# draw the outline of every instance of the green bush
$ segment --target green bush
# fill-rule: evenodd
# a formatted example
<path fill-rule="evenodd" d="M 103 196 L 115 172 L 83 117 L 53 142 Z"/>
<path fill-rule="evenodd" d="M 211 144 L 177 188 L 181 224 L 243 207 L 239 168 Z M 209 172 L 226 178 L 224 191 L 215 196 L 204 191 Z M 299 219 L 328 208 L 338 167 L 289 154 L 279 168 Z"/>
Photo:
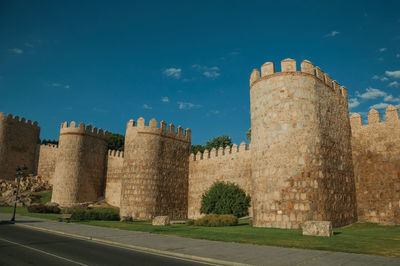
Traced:
<path fill-rule="evenodd" d="M 33 204 L 27 207 L 28 211 L 28 212 L 33 213 L 53 213 L 58 214 L 62 211 L 61 210 L 59 207 L 50 205 L 38 204 Z"/>
<path fill-rule="evenodd" d="M 100 220 L 105 220 L 109 221 L 120 220 L 119 214 L 118 210 L 109 208 L 94 208 L 86 210 L 82 209 L 77 209 L 73 211 L 72 210 L 72 215 L 71 219 L 74 220 L 79 221 Z"/>
<path fill-rule="evenodd" d="M 195 221 L 191 219 L 189 220 L 187 220 L 186 224 L 190 226 L 191 226 L 192 224 L 193 226 Z"/>
<path fill-rule="evenodd" d="M 206 214 L 232 214 L 237 217 L 242 217 L 248 215 L 248 209 L 250 206 L 251 197 L 244 192 L 239 186 L 233 183 L 216 182 L 212 185 L 210 189 L 202 195 L 202 199 L 200 212 Z"/>
<path fill-rule="evenodd" d="M 236 216 L 229 214 L 220 215 L 214 214 L 209 214 L 199 219 L 194 221 L 194 225 L 199 226 L 217 227 L 224 226 L 233 226 L 238 224 L 238 219 Z"/>

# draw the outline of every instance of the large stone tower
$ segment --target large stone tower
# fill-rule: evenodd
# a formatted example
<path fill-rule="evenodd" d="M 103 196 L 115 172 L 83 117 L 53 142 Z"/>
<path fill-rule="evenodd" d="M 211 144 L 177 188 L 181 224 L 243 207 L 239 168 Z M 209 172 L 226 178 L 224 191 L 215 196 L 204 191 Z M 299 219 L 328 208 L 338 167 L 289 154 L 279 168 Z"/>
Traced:
<path fill-rule="evenodd" d="M 18 116 L 12 117 L 11 113 L 6 116 L 2 111 L 0 114 L 0 179 L 9 179 L 13 180 L 15 177 L 15 167 L 25 164 L 27 167 L 27 173 L 35 173 L 36 170 L 35 161 L 37 146 L 39 140 L 40 129 L 36 121 L 32 123 L 30 119 L 26 121 L 24 117 L 20 120 Z"/>
<path fill-rule="evenodd" d="M 151 219 L 155 216 L 162 215 L 167 215 L 174 219 L 181 219 L 187 217 L 188 207 L 188 185 L 189 155 L 191 140 L 191 134 L 189 129 L 184 132 L 182 127 L 178 127 L 176 132 L 173 124 L 170 125 L 168 131 L 166 123 L 162 121 L 159 128 L 155 119 L 150 120 L 149 125 L 145 127 L 145 119 L 139 118 L 136 125 L 134 120 L 130 120 L 127 124 L 125 139 L 125 144 L 120 212 L 121 218 L 130 217 L 136 219 Z"/>
<path fill-rule="evenodd" d="M 341 226 L 356 221 L 356 211 L 355 190 L 350 139 L 351 135 L 347 99 L 347 89 L 331 79 L 328 74 L 323 74 L 320 68 L 314 67 L 312 63 L 306 60 L 301 63 L 301 71 L 296 71 L 296 60 L 286 59 L 281 62 L 281 72 L 275 73 L 274 63 L 266 62 L 261 68 L 261 77 L 258 69 L 253 70 L 250 77 L 251 122 L 252 134 L 251 152 L 252 156 L 252 174 L 254 225 L 260 227 L 297 228 L 306 220 L 331 220 L 334 226 Z"/>
<path fill-rule="evenodd" d="M 81 122 L 77 128 L 75 122 L 71 122 L 69 128 L 67 121 L 61 125 L 58 151 L 53 184 L 52 202 L 56 202 L 62 206 L 71 206 L 78 203 L 92 201 L 104 195 L 105 164 L 107 151 L 107 131 L 99 130 L 95 127 L 92 129 L 90 125 L 86 126 Z"/>

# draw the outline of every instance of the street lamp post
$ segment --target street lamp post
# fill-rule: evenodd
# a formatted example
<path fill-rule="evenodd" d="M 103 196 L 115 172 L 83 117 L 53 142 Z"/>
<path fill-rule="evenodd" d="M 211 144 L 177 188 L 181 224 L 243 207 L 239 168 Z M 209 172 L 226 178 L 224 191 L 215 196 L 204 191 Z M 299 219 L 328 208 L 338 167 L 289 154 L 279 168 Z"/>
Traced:
<path fill-rule="evenodd" d="M 17 207 L 18 196 L 20 184 L 20 180 L 22 176 L 23 177 L 25 173 L 23 172 L 27 170 L 27 168 L 24 164 L 23 166 L 18 166 L 16 169 L 17 182 L 17 186 L 14 205 L 13 215 L 11 219 L 11 222 L 15 222 L 16 207 Z"/>

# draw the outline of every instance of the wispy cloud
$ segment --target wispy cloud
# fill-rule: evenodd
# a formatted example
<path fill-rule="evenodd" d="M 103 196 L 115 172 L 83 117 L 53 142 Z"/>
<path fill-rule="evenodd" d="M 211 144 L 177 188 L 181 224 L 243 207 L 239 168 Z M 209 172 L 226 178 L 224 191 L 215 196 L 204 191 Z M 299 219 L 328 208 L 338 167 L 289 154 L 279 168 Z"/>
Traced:
<path fill-rule="evenodd" d="M 361 94 L 357 93 L 357 96 L 363 99 L 374 99 L 380 97 L 385 97 L 387 95 L 386 92 L 382 91 L 378 89 L 372 88 L 367 88 L 365 92 Z"/>
<path fill-rule="evenodd" d="M 169 102 L 169 98 L 167 97 L 162 97 L 161 100 L 162 102 L 167 103 Z"/>
<path fill-rule="evenodd" d="M 335 30 L 334 30 L 329 33 L 324 36 L 327 37 L 334 37 L 339 34 L 341 33 Z"/>
<path fill-rule="evenodd" d="M 204 66 L 197 64 L 192 65 L 192 67 L 198 71 L 202 73 L 205 77 L 212 79 L 214 79 L 220 76 L 220 71 L 219 67 L 215 66 L 212 67 Z"/>
<path fill-rule="evenodd" d="M 370 109 L 383 109 L 388 108 L 386 107 L 390 104 L 384 103 L 380 103 L 370 106 Z"/>
<path fill-rule="evenodd" d="M 68 89 L 72 87 L 68 84 L 63 84 L 56 82 L 54 82 L 50 84 L 50 86 L 55 87 L 62 87 Z"/>
<path fill-rule="evenodd" d="M 188 102 L 177 102 L 178 105 L 180 110 L 190 109 L 197 108 L 201 107 L 201 105 L 195 104 Z"/>
<path fill-rule="evenodd" d="M 144 109 L 148 109 L 148 110 L 152 109 L 152 107 L 146 104 L 144 104 L 143 107 Z"/>
<path fill-rule="evenodd" d="M 400 70 L 396 70 L 398 71 L 385 71 L 385 74 L 390 77 L 393 78 L 400 78 Z"/>
<path fill-rule="evenodd" d="M 360 105 L 360 103 L 357 98 L 350 98 L 349 101 L 349 105 L 350 109 L 353 108 L 354 108 Z"/>
<path fill-rule="evenodd" d="M 390 87 L 398 87 L 399 85 L 400 84 L 396 81 L 394 81 L 390 83 L 387 85 Z"/>
<path fill-rule="evenodd" d="M 163 69 L 163 74 L 167 77 L 178 79 L 180 79 L 182 74 L 182 69 L 178 68 L 170 67 L 172 68 L 168 68 L 164 70 Z"/>
<path fill-rule="evenodd" d="M 377 76 L 379 75 L 375 75 L 371 78 L 375 80 L 386 81 L 388 80 L 388 78 L 384 76 L 383 77 Z"/>
<path fill-rule="evenodd" d="M 396 102 L 400 103 L 400 97 L 393 97 L 393 95 L 389 94 L 391 95 L 386 95 L 384 99 L 384 101 Z"/>
<path fill-rule="evenodd" d="M 32 48 L 35 46 L 32 44 L 27 42 L 23 44 L 27 47 Z"/>
<path fill-rule="evenodd" d="M 400 58 L 400 54 L 396 54 L 396 58 Z"/>
<path fill-rule="evenodd" d="M 381 48 L 380 47 L 379 52 L 383 52 L 387 51 L 387 48 Z"/>
<path fill-rule="evenodd" d="M 11 48 L 13 49 L 9 49 L 9 51 L 15 54 L 19 54 L 17 55 L 22 54 L 23 54 L 24 51 L 22 49 L 18 48 Z"/>

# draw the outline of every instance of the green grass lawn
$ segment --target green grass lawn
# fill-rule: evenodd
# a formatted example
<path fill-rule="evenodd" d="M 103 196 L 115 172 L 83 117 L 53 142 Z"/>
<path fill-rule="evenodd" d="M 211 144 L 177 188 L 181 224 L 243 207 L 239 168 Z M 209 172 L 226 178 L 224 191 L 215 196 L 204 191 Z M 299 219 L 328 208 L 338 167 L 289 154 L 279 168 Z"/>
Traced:
<path fill-rule="evenodd" d="M 303 236 L 301 230 L 274 229 L 266 228 L 257 228 L 250 226 L 246 220 L 241 220 L 238 226 L 226 227 L 207 227 L 180 225 L 160 226 L 152 226 L 150 221 L 136 221 L 130 222 L 108 221 L 94 221 L 78 222 L 83 224 L 108 227 L 121 229 L 185 237 L 220 241 L 244 243 L 295 248 L 324 250 L 387 256 L 400 258 L 400 226 L 381 226 L 371 223 L 356 223 L 352 225 L 341 228 L 334 229 L 335 236 L 331 237 L 323 237 Z M 29 213 L 25 207 L 19 207 L 16 212 L 21 215 L 47 219 L 56 220 L 59 214 L 51 214 Z M 12 213 L 12 207 L 0 207 L 0 212 L 5 213 Z"/>

